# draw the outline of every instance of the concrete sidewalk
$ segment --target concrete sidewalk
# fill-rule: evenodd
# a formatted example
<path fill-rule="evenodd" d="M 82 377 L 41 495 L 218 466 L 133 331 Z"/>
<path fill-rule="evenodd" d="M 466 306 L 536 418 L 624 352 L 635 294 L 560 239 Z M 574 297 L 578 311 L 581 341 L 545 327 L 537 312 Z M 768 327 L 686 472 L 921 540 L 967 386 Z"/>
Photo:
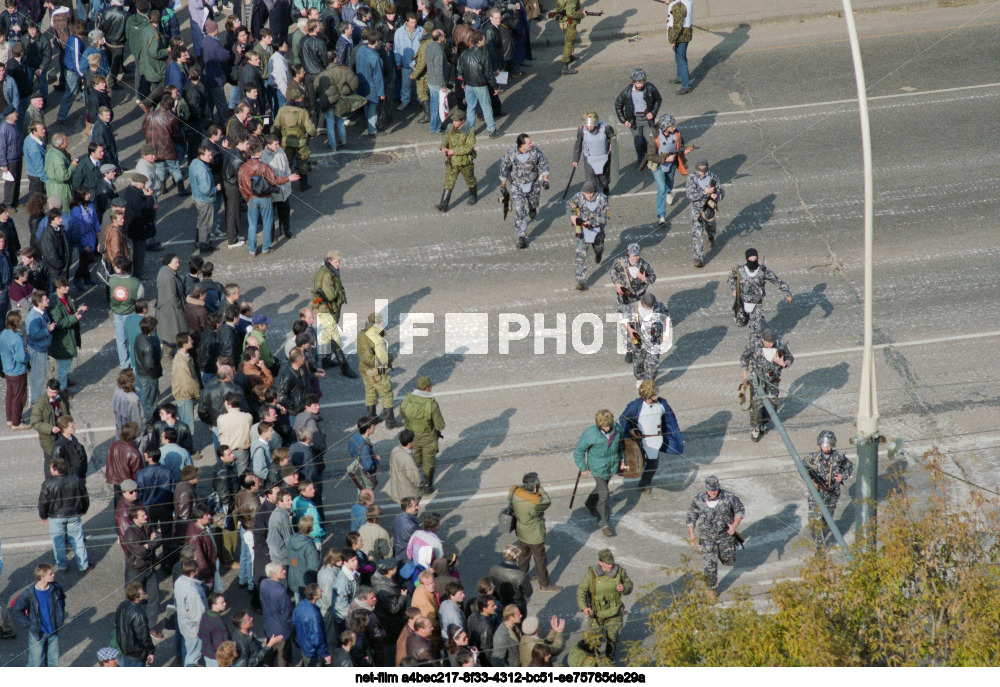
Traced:
<path fill-rule="evenodd" d="M 697 29 L 717 29 L 779 21 L 841 14 L 843 5 L 837 0 L 694 0 L 694 22 Z M 583 3 L 583 9 L 590 11 L 604 11 L 604 17 L 587 17 L 582 23 L 580 37 L 585 43 L 614 40 L 638 34 L 666 33 L 666 5 L 658 0 L 593 0 Z M 910 8 L 944 4 L 939 0 L 855 0 L 853 4 L 856 13 L 905 7 Z M 563 38 L 557 22 L 546 18 L 539 22 L 541 34 L 532 36 L 532 45 L 539 47 L 562 46 Z M 546 12 L 554 8 L 554 0 L 541 0 Z"/>

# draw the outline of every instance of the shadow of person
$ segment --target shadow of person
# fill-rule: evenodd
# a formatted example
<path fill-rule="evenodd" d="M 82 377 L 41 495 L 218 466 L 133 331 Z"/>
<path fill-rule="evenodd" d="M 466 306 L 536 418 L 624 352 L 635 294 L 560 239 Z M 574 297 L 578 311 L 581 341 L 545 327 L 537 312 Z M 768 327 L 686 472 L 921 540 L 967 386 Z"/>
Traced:
<path fill-rule="evenodd" d="M 687 369 L 700 358 L 708 355 L 721 343 L 727 331 L 726 327 L 720 325 L 704 330 L 688 333 L 676 340 L 667 362 L 670 369 L 667 374 L 658 380 L 658 385 L 662 386 L 681 377 Z"/>
<path fill-rule="evenodd" d="M 685 443 L 685 458 L 698 465 L 709 465 L 720 452 L 730 422 L 732 418 L 732 412 L 728 411 L 719 411 L 699 423 L 682 428 L 682 432 Z M 675 412 L 683 412 L 683 407 L 675 408 Z"/>
<path fill-rule="evenodd" d="M 714 303 L 719 282 L 713 280 L 700 287 L 672 293 L 667 303 L 670 314 L 672 326 L 676 326 L 690 315 L 700 310 L 707 309 Z"/>
<path fill-rule="evenodd" d="M 833 366 L 814 370 L 795 379 L 789 386 L 779 412 L 782 421 L 786 422 L 806 409 L 820 398 L 830 391 L 841 388 L 847 383 L 849 375 L 849 365 L 846 361 Z"/>
<path fill-rule="evenodd" d="M 726 244 L 736 236 L 747 237 L 763 229 L 764 224 L 774 216 L 776 198 L 775 194 L 769 194 L 760 200 L 750 204 L 741 209 L 732 219 L 723 230 L 717 233 L 714 249 L 706 255 L 706 264 L 721 254 L 722 250 Z"/>
<path fill-rule="evenodd" d="M 388 315 L 385 324 L 386 331 L 390 331 L 398 327 L 400 315 L 411 312 L 416 303 L 431 293 L 432 289 L 427 285 L 406 295 L 398 297 L 389 303 L 387 307 L 387 311 Z"/>
<path fill-rule="evenodd" d="M 604 256 L 600 265 L 595 266 L 592 270 L 588 269 L 588 285 L 592 286 L 599 282 L 612 268 L 612 263 L 619 258 L 627 257 L 627 246 L 632 243 L 639 243 L 643 250 L 656 246 L 665 239 L 667 231 L 657 229 L 655 224 L 636 225 L 625 229 L 618 233 L 617 241 L 612 249 L 610 241 L 605 244 Z M 653 265 L 654 273 L 659 266 Z"/>
<path fill-rule="evenodd" d="M 799 504 L 785 504 L 779 513 L 765 517 L 739 530 L 746 541 L 744 549 L 737 548 L 736 564 L 719 580 L 718 591 L 721 592 L 733 585 L 743 571 L 753 570 L 767 563 L 772 553 L 776 552 L 779 560 L 784 556 L 786 546 L 802 530 L 802 519 L 797 513 Z"/>
<path fill-rule="evenodd" d="M 715 66 L 723 63 L 748 41 L 751 26 L 747 24 L 741 24 L 729 32 L 719 31 L 711 31 L 697 27 L 699 31 L 721 37 L 720 41 L 705 54 L 694 69 L 690 71 L 691 86 L 697 86 Z"/>
<path fill-rule="evenodd" d="M 776 315 L 772 321 L 780 331 L 791 332 L 797 324 L 811 313 L 817 306 L 822 310 L 824 319 L 830 316 L 834 310 L 834 306 L 826 296 L 827 285 L 825 282 L 814 285 L 811 291 L 801 294 L 794 294 L 791 304 L 782 299 L 778 302 Z"/>

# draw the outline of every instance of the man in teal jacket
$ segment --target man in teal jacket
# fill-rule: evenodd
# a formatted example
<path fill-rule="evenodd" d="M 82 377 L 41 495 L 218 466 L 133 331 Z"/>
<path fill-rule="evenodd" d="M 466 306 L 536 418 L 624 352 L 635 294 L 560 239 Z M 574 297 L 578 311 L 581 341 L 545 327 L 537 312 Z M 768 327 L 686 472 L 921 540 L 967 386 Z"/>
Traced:
<path fill-rule="evenodd" d="M 608 483 L 611 477 L 618 473 L 623 447 L 623 432 L 610 410 L 602 409 L 596 413 L 595 424 L 585 429 L 574 452 L 574 460 L 582 475 L 592 475 L 595 482 L 595 489 L 586 499 L 585 504 L 591 514 L 599 520 L 598 525 L 606 537 L 613 537 L 614 533 L 610 526 L 609 515 L 609 496 Z"/>

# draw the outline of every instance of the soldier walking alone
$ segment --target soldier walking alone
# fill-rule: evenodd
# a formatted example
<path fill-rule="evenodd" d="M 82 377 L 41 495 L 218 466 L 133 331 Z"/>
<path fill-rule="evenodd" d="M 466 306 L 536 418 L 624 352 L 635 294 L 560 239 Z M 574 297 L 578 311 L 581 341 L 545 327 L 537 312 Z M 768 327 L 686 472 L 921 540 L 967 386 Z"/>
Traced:
<path fill-rule="evenodd" d="M 630 345 L 626 327 L 626 318 L 627 312 L 631 306 L 642 298 L 647 288 L 655 282 L 656 276 L 652 268 L 646 260 L 640 256 L 641 248 L 638 243 L 630 243 L 627 249 L 627 257 L 616 259 L 612 266 L 611 273 L 611 279 L 617 294 L 617 310 L 621 318 L 619 327 L 620 343 L 620 350 L 625 349 L 625 362 L 629 364 L 633 363 L 633 353 Z"/>
<path fill-rule="evenodd" d="M 413 460 L 422 473 L 421 491 L 426 495 L 432 493 L 435 470 L 435 459 L 439 449 L 438 442 L 445 425 L 438 403 L 431 392 L 432 388 L 431 381 L 428 377 L 419 377 L 416 383 L 417 389 L 406 396 L 400 406 L 400 413 L 405 427 L 413 432 L 415 436 L 412 451 Z"/>
<path fill-rule="evenodd" d="M 588 619 L 588 626 L 601 632 L 606 640 L 606 657 L 613 662 L 619 638 L 620 632 L 624 624 L 624 605 L 621 598 L 633 592 L 633 584 L 626 571 L 623 567 L 615 563 L 613 552 L 609 549 L 602 549 L 598 555 L 598 564 L 588 569 L 578 585 L 576 598 L 579 608 Z"/>
<path fill-rule="evenodd" d="M 711 474 L 705 481 L 705 491 L 698 494 L 693 500 L 688 510 L 686 521 L 689 540 L 693 546 L 697 541 L 705 563 L 704 572 L 711 595 L 715 598 L 718 581 L 718 563 L 728 566 L 734 565 L 737 528 L 745 516 L 744 506 L 739 498 L 734 494 L 721 488 L 718 478 Z M 695 532 L 696 525 L 698 529 L 698 536 L 696 541 Z"/>
<path fill-rule="evenodd" d="M 500 177 L 501 193 L 510 194 L 515 217 L 515 227 L 517 238 L 517 248 L 526 248 L 527 226 L 528 220 L 535 218 L 540 201 L 540 191 L 549 189 L 549 167 L 546 157 L 533 143 L 529 135 L 523 132 L 516 138 L 516 146 L 508 150 L 500 161 Z"/>
<path fill-rule="evenodd" d="M 694 175 L 689 175 L 686 186 L 686 195 L 691 204 L 691 216 L 694 259 L 694 267 L 699 268 L 703 267 L 704 250 L 703 231 L 707 235 L 709 251 L 713 247 L 716 231 L 717 203 L 723 199 L 725 192 L 717 175 L 709 170 L 708 160 L 702 159 L 697 162 Z"/>
<path fill-rule="evenodd" d="M 580 192 L 574 195 L 567 204 L 571 222 L 577 239 L 574 260 L 576 285 L 576 289 L 582 291 L 586 290 L 586 265 L 588 248 L 593 247 L 596 265 L 601 263 L 605 242 L 605 227 L 608 221 L 609 205 L 607 196 L 597 192 L 593 182 L 587 181 Z"/>
<path fill-rule="evenodd" d="M 463 131 L 466 115 L 465 111 L 456 109 L 449 114 L 453 124 L 444 135 L 440 149 L 445 158 L 445 178 L 443 191 L 440 203 L 436 206 L 439 211 L 447 212 L 453 189 L 460 173 L 464 179 L 469 189 L 468 205 L 474 205 L 478 200 L 478 192 L 474 169 L 476 136 L 473 128 Z"/>
<path fill-rule="evenodd" d="M 746 265 L 734 267 L 727 280 L 728 285 L 734 297 L 739 293 L 745 312 L 749 315 L 750 335 L 750 341 L 753 342 L 761 333 L 763 325 L 763 315 L 762 308 L 765 291 L 766 282 L 770 282 L 778 286 L 780 290 L 786 294 L 785 302 L 792 302 L 791 290 L 785 282 L 767 267 L 759 263 L 758 251 L 754 248 L 749 248 L 745 253 Z"/>
<path fill-rule="evenodd" d="M 836 446 L 836 436 L 830 429 L 819 432 L 817 440 L 820 451 L 809 454 L 803 461 L 829 513 L 833 516 L 840 496 L 841 488 L 844 481 L 852 476 L 854 465 L 843 452 L 834 450 Z M 825 545 L 826 538 L 829 528 L 821 513 L 819 506 L 811 494 L 808 499 L 809 514 L 808 518 L 810 533 L 818 548 L 822 549 Z"/>

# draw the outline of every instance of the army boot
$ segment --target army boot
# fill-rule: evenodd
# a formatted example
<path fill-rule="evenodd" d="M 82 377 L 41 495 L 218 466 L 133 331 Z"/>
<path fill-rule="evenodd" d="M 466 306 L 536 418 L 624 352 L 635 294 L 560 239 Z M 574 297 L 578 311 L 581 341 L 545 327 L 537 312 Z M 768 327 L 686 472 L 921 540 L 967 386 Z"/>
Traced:
<path fill-rule="evenodd" d="M 430 101 L 420 101 L 422 106 L 422 112 L 421 117 L 416 121 L 419 123 L 430 123 Z"/>
<path fill-rule="evenodd" d="M 395 429 L 403 427 L 403 424 L 396 420 L 394 414 L 394 410 L 391 406 L 383 411 L 383 417 L 385 421 L 385 429 Z"/>
<path fill-rule="evenodd" d="M 444 189 L 442 193 L 441 201 L 436 206 L 437 209 L 442 212 L 447 212 L 451 197 L 452 193 L 452 189 Z"/>
<path fill-rule="evenodd" d="M 329 368 L 335 367 L 339 365 L 339 363 L 333 360 L 332 354 L 327 354 L 322 357 L 320 361 L 321 365 L 324 369 Z"/>
<path fill-rule="evenodd" d="M 563 75 L 570 75 L 577 74 L 578 70 L 574 69 L 569 63 L 567 63 L 563 68 L 560 73 Z"/>
<path fill-rule="evenodd" d="M 299 187 L 300 193 L 310 189 L 311 185 L 308 182 L 308 174 L 304 173 L 300 175 L 299 183 Z"/>
<path fill-rule="evenodd" d="M 377 409 L 377 405 L 366 405 L 366 413 L 367 417 L 372 418 L 377 422 L 381 420 L 381 416 L 378 416 Z"/>
<path fill-rule="evenodd" d="M 479 186 L 475 185 L 469 188 L 469 198 L 467 201 L 468 206 L 475 205 L 478 201 L 478 187 Z"/>
<path fill-rule="evenodd" d="M 349 365 L 341 348 L 336 348 L 333 355 L 336 357 L 336 365 L 339 365 L 342 376 L 353 379 L 358 378 L 358 373 L 353 370 Z"/>

